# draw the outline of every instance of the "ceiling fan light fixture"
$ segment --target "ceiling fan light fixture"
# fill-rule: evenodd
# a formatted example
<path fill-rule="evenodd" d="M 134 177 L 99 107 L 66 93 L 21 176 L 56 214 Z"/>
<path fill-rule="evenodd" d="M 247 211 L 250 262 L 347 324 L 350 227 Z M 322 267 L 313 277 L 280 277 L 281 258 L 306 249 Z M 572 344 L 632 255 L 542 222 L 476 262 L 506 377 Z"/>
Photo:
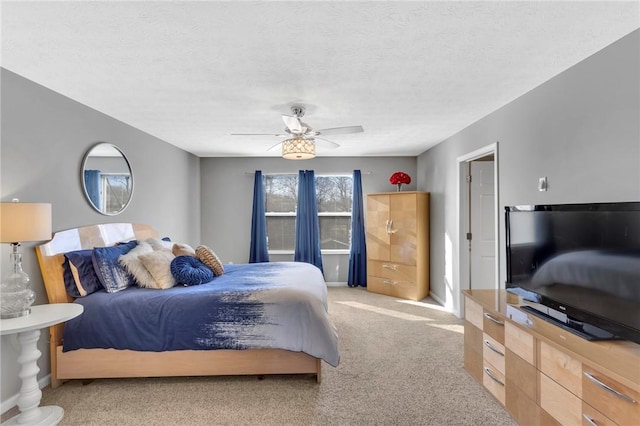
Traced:
<path fill-rule="evenodd" d="M 293 138 L 282 141 L 282 157 L 286 159 L 297 160 L 303 160 L 315 158 L 315 141 L 302 138 Z"/>

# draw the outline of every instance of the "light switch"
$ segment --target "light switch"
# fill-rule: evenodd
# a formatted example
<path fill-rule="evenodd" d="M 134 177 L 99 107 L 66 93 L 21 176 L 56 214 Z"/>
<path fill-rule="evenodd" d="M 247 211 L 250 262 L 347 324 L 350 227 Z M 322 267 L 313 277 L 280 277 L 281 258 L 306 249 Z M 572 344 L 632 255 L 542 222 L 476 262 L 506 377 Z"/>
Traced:
<path fill-rule="evenodd" d="M 547 177 L 542 177 L 540 178 L 539 179 L 538 186 L 538 190 L 541 191 L 547 191 L 548 186 L 547 181 Z"/>

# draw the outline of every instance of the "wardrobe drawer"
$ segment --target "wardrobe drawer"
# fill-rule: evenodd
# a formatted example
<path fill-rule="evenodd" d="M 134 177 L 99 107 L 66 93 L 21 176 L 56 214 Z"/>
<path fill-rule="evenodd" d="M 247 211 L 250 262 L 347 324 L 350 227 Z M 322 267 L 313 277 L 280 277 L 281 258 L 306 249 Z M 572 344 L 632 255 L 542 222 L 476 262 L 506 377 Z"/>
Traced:
<path fill-rule="evenodd" d="M 410 282 L 393 280 L 393 279 L 368 275 L 367 282 L 367 290 L 372 292 L 386 295 L 394 297 L 415 299 L 417 292 L 417 284 Z"/>
<path fill-rule="evenodd" d="M 640 424 L 640 393 L 608 377 L 604 374 L 587 366 L 583 366 L 582 385 L 582 397 L 585 402 L 596 409 L 609 418 L 620 425 Z"/>
<path fill-rule="evenodd" d="M 391 279 L 396 281 L 415 282 L 416 280 L 417 268 L 413 266 L 404 265 L 391 262 L 372 260 L 368 261 L 367 269 L 369 274 L 378 277 Z"/>

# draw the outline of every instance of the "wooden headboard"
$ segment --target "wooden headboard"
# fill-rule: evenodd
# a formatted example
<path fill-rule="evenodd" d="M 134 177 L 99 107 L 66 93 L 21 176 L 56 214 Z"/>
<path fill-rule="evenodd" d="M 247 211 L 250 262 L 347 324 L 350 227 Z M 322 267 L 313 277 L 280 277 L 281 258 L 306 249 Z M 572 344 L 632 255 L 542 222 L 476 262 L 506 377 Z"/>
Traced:
<path fill-rule="evenodd" d="M 64 261 L 64 253 L 72 251 L 97 247 L 111 246 L 119 242 L 135 239 L 144 239 L 158 236 L 157 232 L 150 226 L 143 224 L 119 223 L 109 223 L 82 227 L 56 232 L 50 241 L 36 247 L 36 251 L 48 298 L 49 303 L 64 303 L 73 301 L 72 297 L 67 294 L 64 283 L 62 265 Z"/>

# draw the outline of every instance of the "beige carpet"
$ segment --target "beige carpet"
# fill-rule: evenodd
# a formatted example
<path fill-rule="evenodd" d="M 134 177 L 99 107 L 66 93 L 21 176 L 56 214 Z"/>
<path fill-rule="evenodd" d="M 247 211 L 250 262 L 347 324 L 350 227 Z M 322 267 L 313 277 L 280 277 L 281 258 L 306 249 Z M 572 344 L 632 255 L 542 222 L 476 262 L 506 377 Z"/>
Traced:
<path fill-rule="evenodd" d="M 516 425 L 510 416 L 463 368 L 463 327 L 460 321 L 429 299 L 421 303 L 407 303 L 394 298 L 373 294 L 361 288 L 331 287 L 329 291 L 329 310 L 340 337 L 341 364 L 336 368 L 323 363 L 323 380 L 319 385 L 309 376 L 268 376 L 263 381 L 255 377 L 162 378 L 97 380 L 85 385 L 77 381 L 66 383 L 57 389 L 44 388 L 42 405 L 61 405 L 66 413 L 61 425 L 498 425 Z"/>

